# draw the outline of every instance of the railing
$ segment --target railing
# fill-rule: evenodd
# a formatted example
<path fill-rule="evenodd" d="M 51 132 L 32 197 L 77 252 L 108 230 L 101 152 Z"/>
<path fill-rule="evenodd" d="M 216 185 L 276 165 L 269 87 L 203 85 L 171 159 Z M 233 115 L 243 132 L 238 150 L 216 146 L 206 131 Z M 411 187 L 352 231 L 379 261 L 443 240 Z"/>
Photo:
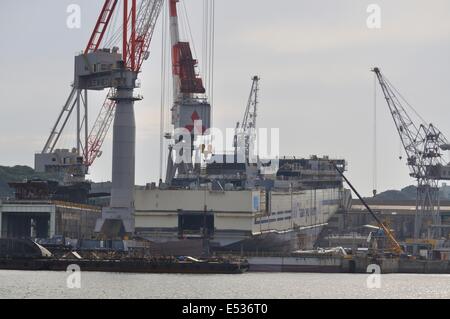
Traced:
<path fill-rule="evenodd" d="M 77 208 L 87 210 L 92 210 L 98 212 L 102 211 L 101 210 L 101 208 L 97 206 L 90 205 L 77 203 L 68 202 L 60 201 L 52 201 L 52 203 L 58 206 L 69 208 Z"/>

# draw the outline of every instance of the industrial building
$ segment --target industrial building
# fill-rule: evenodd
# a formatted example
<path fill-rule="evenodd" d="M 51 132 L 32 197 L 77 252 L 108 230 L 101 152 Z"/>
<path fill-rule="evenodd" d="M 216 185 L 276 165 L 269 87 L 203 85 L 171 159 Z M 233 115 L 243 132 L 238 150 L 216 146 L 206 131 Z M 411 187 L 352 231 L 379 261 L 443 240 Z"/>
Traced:
<path fill-rule="evenodd" d="M 60 236 L 72 238 L 87 239 L 92 237 L 96 219 L 100 218 L 101 212 L 100 208 L 96 206 L 88 205 L 88 198 L 89 188 L 83 187 L 85 183 L 80 185 L 60 186 L 57 182 L 36 180 L 21 182 L 9 183 L 10 186 L 15 189 L 15 198 L 2 201 L 0 201 L 0 238 L 29 238 L 46 239 Z"/>
<path fill-rule="evenodd" d="M 440 208 L 441 223 L 439 225 L 427 224 L 428 232 L 431 233 L 434 228 L 439 227 L 441 231 L 441 238 L 430 238 L 428 235 L 418 239 L 414 239 L 414 230 L 416 210 L 416 200 L 387 200 L 365 199 L 380 220 L 392 230 L 398 240 L 408 246 L 414 243 L 418 244 L 421 248 L 439 251 L 443 254 L 447 254 L 450 249 L 448 245 L 448 239 L 450 239 L 450 201 L 441 201 Z M 341 246 L 355 249 L 359 248 L 368 247 L 368 239 L 370 233 L 376 231 L 377 226 L 373 226 L 373 219 L 365 207 L 359 200 L 355 199 L 348 211 L 337 213 L 330 218 L 328 225 L 324 230 L 319 241 L 319 245 L 324 246 Z"/>
<path fill-rule="evenodd" d="M 79 204 L 53 201 L 0 201 L 0 230 L 1 238 L 34 238 L 45 239 L 59 236 L 84 239 L 91 238 L 94 234 L 93 232 L 96 220 L 101 216 L 101 210 L 97 207 Z"/>
<path fill-rule="evenodd" d="M 404 240 L 410 238 L 414 238 L 414 220 L 416 212 L 416 200 L 404 201 L 384 201 L 368 200 L 368 202 L 371 207 L 395 232 L 397 238 Z M 371 218 L 363 206 L 358 200 L 354 200 L 351 208 L 347 214 L 344 217 L 342 226 L 348 229 L 353 229 L 359 225 L 366 225 L 372 222 Z M 441 225 L 436 225 L 430 224 L 426 225 L 431 233 L 432 228 L 439 226 L 442 230 L 441 237 L 448 238 L 450 227 L 450 201 L 442 201 L 440 205 Z"/>

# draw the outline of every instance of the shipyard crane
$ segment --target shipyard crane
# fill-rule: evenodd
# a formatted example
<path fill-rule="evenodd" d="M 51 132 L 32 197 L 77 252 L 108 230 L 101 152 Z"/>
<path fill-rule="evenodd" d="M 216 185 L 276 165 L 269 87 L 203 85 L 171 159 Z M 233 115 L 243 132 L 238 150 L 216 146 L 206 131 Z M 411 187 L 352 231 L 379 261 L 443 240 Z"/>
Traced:
<path fill-rule="evenodd" d="M 179 0 L 169 0 L 170 37 L 172 60 L 173 105 L 171 109 L 172 115 L 172 123 L 174 130 L 173 134 L 166 134 L 166 138 L 172 141 L 169 147 L 169 152 L 166 177 L 166 184 L 172 185 L 175 176 L 184 176 L 188 183 L 197 180 L 201 172 L 201 163 L 193 163 L 192 159 L 195 151 L 194 140 L 199 135 L 205 135 L 211 124 L 211 106 L 205 95 L 206 91 L 202 78 L 198 75 L 197 70 L 198 61 L 193 57 L 190 42 L 181 41 L 180 36 L 178 10 L 178 4 Z M 187 133 L 191 135 L 190 142 L 187 142 L 182 132 Z"/>
<path fill-rule="evenodd" d="M 258 107 L 258 103 L 259 83 L 260 79 L 257 75 L 252 78 L 252 84 L 249 97 L 244 114 L 242 122 L 238 122 L 236 126 L 235 143 L 235 148 L 237 152 L 240 145 L 243 149 L 246 163 L 249 164 L 252 162 L 252 149 L 256 140 L 256 124 Z"/>
<path fill-rule="evenodd" d="M 88 120 L 88 98 L 87 89 L 78 89 L 73 85 L 71 91 L 41 152 L 35 156 L 35 170 L 40 171 L 55 171 L 64 173 L 72 181 L 84 181 L 84 177 L 90 167 L 101 154 L 101 149 L 114 118 L 117 101 L 110 98 L 116 94 L 114 87 L 110 87 L 106 98 L 90 131 Z M 149 58 L 149 48 L 157 20 L 165 0 L 141 0 L 138 8 L 137 0 L 123 0 L 124 16 L 122 28 L 122 57 L 127 68 L 139 74 L 144 61 Z M 105 0 L 94 29 L 83 53 L 86 58 L 87 54 L 106 50 L 100 48 L 105 42 L 105 35 L 110 27 L 113 16 L 117 11 L 119 0 Z M 76 136 L 76 148 L 71 152 L 64 152 L 56 148 L 62 134 L 74 110 L 76 110 L 77 121 Z M 96 72 L 96 65 L 89 65 L 90 72 Z M 118 53 L 118 48 L 113 48 L 114 53 Z M 129 1 L 131 2 L 131 10 L 129 10 Z"/>
<path fill-rule="evenodd" d="M 129 43 L 126 45 L 132 50 L 127 62 L 134 71 L 140 72 L 144 61 L 149 58 L 149 49 L 157 20 L 163 6 L 164 0 L 155 0 L 157 1 L 143 0 L 136 18 L 136 34 L 134 46 Z M 107 98 L 102 106 L 98 116 L 89 135 L 87 142 L 87 150 L 84 154 L 84 161 L 89 168 L 101 154 L 101 149 L 114 117 L 115 102 Z M 108 95 L 112 93 L 111 91 Z"/>
<path fill-rule="evenodd" d="M 381 72 L 377 67 L 372 70 L 376 75 L 393 119 L 407 157 L 407 164 L 410 170 L 410 176 L 416 179 L 417 183 L 417 192 L 414 234 L 416 240 L 422 236 L 424 229 L 424 219 L 427 218 L 431 219 L 432 225 L 432 237 L 439 237 L 441 221 L 439 209 L 439 181 L 444 180 L 450 180 L 450 169 L 441 151 L 449 150 L 449 144 L 445 136 L 437 127 L 432 124 L 426 123 L 421 117 L 419 122 L 413 120 L 406 110 L 406 106 L 410 107 L 407 102 L 389 81 Z"/>

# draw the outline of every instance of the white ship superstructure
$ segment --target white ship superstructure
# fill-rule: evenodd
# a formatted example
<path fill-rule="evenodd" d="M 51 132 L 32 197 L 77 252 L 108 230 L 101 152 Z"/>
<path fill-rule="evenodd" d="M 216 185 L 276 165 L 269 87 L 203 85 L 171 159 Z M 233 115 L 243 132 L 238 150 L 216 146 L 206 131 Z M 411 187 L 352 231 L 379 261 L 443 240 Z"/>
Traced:
<path fill-rule="evenodd" d="M 139 236 L 154 242 L 171 242 L 200 239 L 207 240 L 211 249 L 224 250 L 269 251 L 288 251 L 312 248 L 321 231 L 333 214 L 343 207 L 348 199 L 349 193 L 343 189 L 341 179 L 331 171 L 331 160 L 314 158 L 307 160 L 281 160 L 277 176 L 273 179 L 261 179 L 255 188 L 249 189 L 241 187 L 239 183 L 231 184 L 228 179 L 226 188 L 222 186 L 220 181 L 215 180 L 215 184 L 210 182 L 193 188 L 176 187 L 165 189 L 150 185 L 144 189 L 136 190 L 136 231 Z M 315 169 L 304 169 L 312 163 L 321 164 Z M 304 166 L 286 168 L 286 162 Z M 286 176 L 301 172 L 302 176 Z M 326 165 L 326 169 L 318 167 Z M 344 161 L 338 161 L 344 166 Z"/>

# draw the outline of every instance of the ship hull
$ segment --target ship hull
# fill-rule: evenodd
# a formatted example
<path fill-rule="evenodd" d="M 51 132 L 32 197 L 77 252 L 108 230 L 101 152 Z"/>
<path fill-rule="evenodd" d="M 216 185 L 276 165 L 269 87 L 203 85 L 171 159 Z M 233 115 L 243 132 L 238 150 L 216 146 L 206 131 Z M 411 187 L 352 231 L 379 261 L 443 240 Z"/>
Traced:
<path fill-rule="evenodd" d="M 260 234 L 254 234 L 243 240 L 227 246 L 218 247 L 216 251 L 226 251 L 235 252 L 239 251 L 250 252 L 280 252 L 287 253 L 298 250 L 314 248 L 316 242 L 323 228 L 327 224 L 322 224 L 306 227 L 301 227 L 297 229 L 291 229 L 287 231 L 280 232 L 276 231 L 270 231 Z"/>

